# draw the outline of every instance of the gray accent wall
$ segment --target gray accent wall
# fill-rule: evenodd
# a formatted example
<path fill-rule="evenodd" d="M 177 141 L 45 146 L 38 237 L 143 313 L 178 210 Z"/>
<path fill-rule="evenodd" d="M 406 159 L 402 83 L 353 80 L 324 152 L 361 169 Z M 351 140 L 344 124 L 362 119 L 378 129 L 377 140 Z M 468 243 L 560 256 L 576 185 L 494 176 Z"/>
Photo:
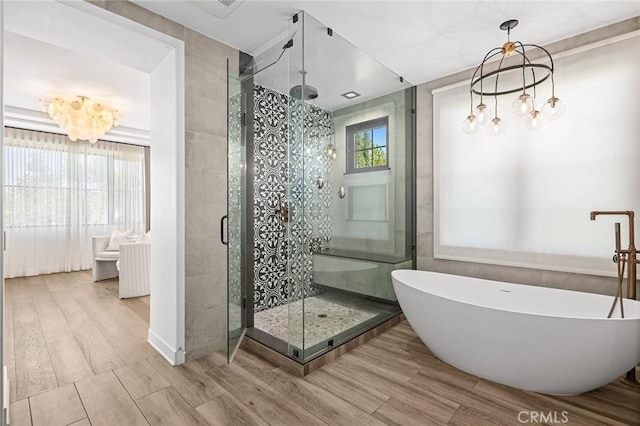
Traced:
<path fill-rule="evenodd" d="M 552 271 L 437 259 L 433 255 L 433 234 L 434 228 L 433 213 L 433 98 L 431 93 L 435 89 L 463 81 L 469 81 L 474 70 L 468 70 L 419 85 L 417 91 L 417 269 L 469 276 L 500 281 L 613 295 L 616 290 L 616 279 L 582 274 Z M 587 45 L 640 29 L 640 18 L 636 17 L 551 44 L 547 48 L 550 53 L 554 54 Z M 612 271 L 616 267 L 612 263 Z"/>
<path fill-rule="evenodd" d="M 227 59 L 230 65 L 230 73 L 237 76 L 238 72 L 239 54 L 237 50 L 127 1 L 90 1 L 90 3 L 185 42 L 185 226 L 186 230 L 185 253 L 185 327 L 186 339 L 185 350 L 187 360 L 197 358 L 213 352 L 226 349 L 227 331 L 227 262 L 226 247 L 220 243 L 220 219 L 227 211 Z"/>

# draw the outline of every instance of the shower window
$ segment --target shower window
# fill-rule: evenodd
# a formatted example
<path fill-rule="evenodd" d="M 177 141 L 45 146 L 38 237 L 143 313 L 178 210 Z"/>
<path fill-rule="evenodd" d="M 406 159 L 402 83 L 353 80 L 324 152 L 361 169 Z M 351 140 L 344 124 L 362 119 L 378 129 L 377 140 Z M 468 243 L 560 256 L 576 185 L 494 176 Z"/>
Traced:
<path fill-rule="evenodd" d="M 379 170 L 389 170 L 389 148 L 388 125 L 388 116 L 387 116 L 359 123 L 346 127 L 347 145 L 347 162 L 346 173 L 352 173 L 367 172 Z"/>

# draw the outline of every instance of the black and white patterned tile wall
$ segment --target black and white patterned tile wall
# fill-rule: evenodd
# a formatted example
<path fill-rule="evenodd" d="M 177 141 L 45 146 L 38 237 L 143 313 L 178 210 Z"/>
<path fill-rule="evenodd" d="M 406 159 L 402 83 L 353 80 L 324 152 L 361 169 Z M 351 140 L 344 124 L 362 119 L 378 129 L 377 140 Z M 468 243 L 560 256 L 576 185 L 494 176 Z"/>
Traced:
<path fill-rule="evenodd" d="M 264 87 L 256 85 L 254 89 L 254 232 L 254 308 L 256 312 L 317 293 L 312 281 L 312 253 L 329 246 L 331 239 L 331 214 L 332 187 L 329 179 L 332 160 L 326 149 L 332 142 L 334 131 L 331 113 L 317 107 Z M 288 207 L 288 221 L 282 220 L 281 207 Z M 324 186 L 320 189 L 316 183 L 320 176 L 325 180 Z"/>

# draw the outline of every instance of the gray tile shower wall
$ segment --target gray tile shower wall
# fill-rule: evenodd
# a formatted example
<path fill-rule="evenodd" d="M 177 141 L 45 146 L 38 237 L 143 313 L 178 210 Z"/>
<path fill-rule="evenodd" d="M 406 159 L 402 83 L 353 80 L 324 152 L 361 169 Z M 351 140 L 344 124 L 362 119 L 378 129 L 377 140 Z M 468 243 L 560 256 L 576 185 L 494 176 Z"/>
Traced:
<path fill-rule="evenodd" d="M 329 246 L 331 239 L 331 184 L 327 179 L 331 171 L 331 161 L 326 148 L 331 142 L 334 131 L 332 117 L 330 112 L 270 89 L 257 85 L 254 88 L 254 194 L 253 198 L 254 226 L 254 308 L 256 312 L 317 293 L 312 281 L 312 253 Z M 325 184 L 319 189 L 317 182 L 318 177 L 323 177 Z"/>

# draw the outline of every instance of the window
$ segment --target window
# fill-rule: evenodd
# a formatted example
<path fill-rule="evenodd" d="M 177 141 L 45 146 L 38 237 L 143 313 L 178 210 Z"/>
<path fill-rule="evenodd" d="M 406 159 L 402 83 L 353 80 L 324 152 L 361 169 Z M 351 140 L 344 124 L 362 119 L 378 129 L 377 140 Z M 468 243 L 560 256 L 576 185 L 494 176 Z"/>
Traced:
<path fill-rule="evenodd" d="M 640 182 L 638 178 L 638 165 L 640 161 L 640 129 L 637 118 L 640 113 L 637 98 L 629 97 L 628 93 L 640 93 L 640 62 L 639 37 L 633 37 L 578 51 L 559 58 L 555 62 L 556 95 L 568 104 L 567 112 L 560 120 L 543 122 L 539 129 L 531 131 L 510 116 L 503 135 L 492 137 L 484 131 L 469 136 L 460 129 L 460 118 L 468 114 L 469 104 L 468 84 L 434 91 L 434 256 L 439 258 L 602 275 L 615 275 L 615 265 L 610 264 L 614 233 L 613 222 L 621 222 L 624 245 L 626 240 L 627 220 L 621 217 L 600 218 L 596 221 L 589 221 L 589 211 L 597 210 L 640 210 Z M 508 111 L 513 97 L 505 96 L 498 99 L 502 111 Z M 549 97 L 549 88 L 543 85 L 537 96 L 543 101 Z"/>
<path fill-rule="evenodd" d="M 115 229 L 133 229 L 135 234 L 145 231 L 145 185 L 144 148 L 100 141 L 94 145 L 83 141 L 71 142 L 66 136 L 11 128 L 5 128 L 3 169 L 4 181 L 4 225 L 8 242 L 5 257 L 5 277 L 25 276 L 48 273 L 87 269 L 91 268 L 91 236 L 109 234 Z"/>
<path fill-rule="evenodd" d="M 352 173 L 365 172 L 389 169 L 389 148 L 388 125 L 388 116 L 352 125 L 346 127 L 347 147 L 347 157 L 346 173 Z"/>

